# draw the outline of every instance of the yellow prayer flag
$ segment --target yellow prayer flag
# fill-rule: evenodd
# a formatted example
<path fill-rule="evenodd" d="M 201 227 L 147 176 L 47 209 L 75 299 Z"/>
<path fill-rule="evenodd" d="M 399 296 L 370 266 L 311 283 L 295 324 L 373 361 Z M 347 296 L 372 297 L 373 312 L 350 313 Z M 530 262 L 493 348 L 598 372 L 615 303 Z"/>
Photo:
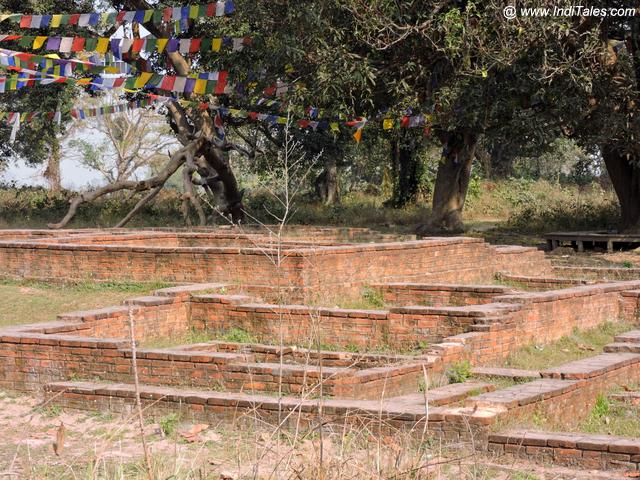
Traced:
<path fill-rule="evenodd" d="M 58 14 L 54 14 L 51 19 L 50 28 L 55 28 L 60 26 L 62 15 Z"/>
<path fill-rule="evenodd" d="M 333 122 L 329 124 L 332 131 L 338 133 L 340 130 L 339 125 L 337 122 Z"/>
<path fill-rule="evenodd" d="M 101 54 L 105 54 L 107 52 L 109 45 L 109 38 L 106 38 L 102 37 L 98 39 L 96 47 L 96 52 Z"/>
<path fill-rule="evenodd" d="M 168 39 L 164 38 L 158 38 L 156 42 L 157 49 L 159 53 L 162 53 L 164 50 L 168 42 Z"/>
<path fill-rule="evenodd" d="M 32 49 L 36 50 L 41 49 L 48 37 L 46 36 L 37 36 L 34 41 Z"/>
<path fill-rule="evenodd" d="M 144 19 L 143 17 L 143 22 L 149 22 L 153 18 L 154 10 L 145 10 Z"/>
<path fill-rule="evenodd" d="M 386 130 L 392 129 L 394 125 L 394 120 L 392 119 L 384 119 L 383 124 L 383 129 Z"/>
<path fill-rule="evenodd" d="M 217 52 L 219 52 L 221 48 L 222 44 L 222 39 L 220 38 L 214 38 L 212 41 L 212 51 Z"/>
<path fill-rule="evenodd" d="M 141 72 L 139 78 L 137 79 L 136 80 L 134 84 L 134 88 L 141 88 L 145 86 L 150 78 L 152 77 L 153 73 L 149 72 Z"/>
<path fill-rule="evenodd" d="M 207 84 L 206 80 L 202 79 L 197 79 L 194 88 L 194 93 L 198 94 L 202 94 L 206 93 L 206 88 Z"/>
<path fill-rule="evenodd" d="M 283 124 L 283 125 L 287 123 L 287 118 L 285 117 L 278 117 L 277 122 L 279 124 Z"/>

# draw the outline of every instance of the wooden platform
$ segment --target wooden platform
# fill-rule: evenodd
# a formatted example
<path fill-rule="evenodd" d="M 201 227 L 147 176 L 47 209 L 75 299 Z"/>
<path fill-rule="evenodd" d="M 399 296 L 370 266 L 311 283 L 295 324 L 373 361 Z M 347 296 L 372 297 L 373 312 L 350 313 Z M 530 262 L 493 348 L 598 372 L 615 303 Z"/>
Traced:
<path fill-rule="evenodd" d="M 607 251 L 612 252 L 616 246 L 621 247 L 629 247 L 640 246 L 640 235 L 625 234 L 614 232 L 595 231 L 591 232 L 554 232 L 544 235 L 550 250 L 569 244 L 580 252 L 584 251 L 585 248 L 606 247 Z"/>

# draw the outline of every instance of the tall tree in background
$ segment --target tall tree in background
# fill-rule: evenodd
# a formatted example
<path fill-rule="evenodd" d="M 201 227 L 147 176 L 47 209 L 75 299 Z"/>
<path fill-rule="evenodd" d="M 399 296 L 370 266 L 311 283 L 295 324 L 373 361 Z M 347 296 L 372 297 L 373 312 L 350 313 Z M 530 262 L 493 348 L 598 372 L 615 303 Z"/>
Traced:
<path fill-rule="evenodd" d="M 41 165 L 46 162 L 45 175 L 53 190 L 60 189 L 60 162 L 62 154 L 61 139 L 64 135 L 67 127 L 66 121 L 59 124 L 45 117 L 38 117 L 26 124 L 22 125 L 13 144 L 9 142 L 11 126 L 4 125 L 0 126 L 0 164 L 6 164 L 11 160 L 22 159 L 29 165 Z M 0 95 L 0 110 L 10 112 L 47 112 L 62 111 L 66 120 L 77 93 L 76 89 L 70 86 L 57 84 L 58 85 L 37 86 L 28 88 L 28 92 L 22 91 L 7 92 Z M 58 12 L 91 11 L 93 3 L 89 0 L 54 0 L 40 1 L 0 0 L 0 12 L 21 12 L 37 14 L 45 14 L 54 10 Z M 1 34 L 15 33 L 15 27 L 7 22 L 1 22 L 0 27 Z M 57 34 L 62 35 L 69 33 L 72 29 L 60 28 Z"/>
<path fill-rule="evenodd" d="M 152 111 L 138 109 L 115 115 L 108 115 L 96 120 L 91 120 L 91 127 L 85 124 L 79 128 L 75 139 L 69 141 L 70 150 L 75 152 L 80 164 L 100 173 L 108 183 L 112 183 L 137 178 L 141 175 L 148 174 L 151 165 L 166 162 L 169 151 L 177 148 L 177 141 L 163 118 Z M 96 131 L 106 139 L 98 144 L 84 139 L 81 135 Z"/>

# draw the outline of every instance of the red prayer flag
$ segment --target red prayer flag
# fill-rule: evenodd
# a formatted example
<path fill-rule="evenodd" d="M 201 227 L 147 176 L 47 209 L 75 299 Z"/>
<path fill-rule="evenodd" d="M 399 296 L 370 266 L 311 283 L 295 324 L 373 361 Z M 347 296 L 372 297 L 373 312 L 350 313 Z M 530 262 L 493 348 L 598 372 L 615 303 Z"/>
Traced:
<path fill-rule="evenodd" d="M 215 3 L 211 3 L 207 5 L 206 14 L 206 16 L 210 17 L 215 16 L 216 10 L 216 5 Z"/>
<path fill-rule="evenodd" d="M 191 43 L 189 52 L 192 53 L 197 53 L 200 49 L 201 43 L 201 39 L 197 38 L 195 38 L 191 40 Z"/>
<path fill-rule="evenodd" d="M 116 17 L 116 23 L 121 23 L 124 21 L 124 17 L 126 13 L 125 11 L 119 11 Z"/>
<path fill-rule="evenodd" d="M 135 38 L 133 42 L 131 50 L 132 53 L 138 53 L 141 51 L 143 44 L 144 46 L 145 39 L 141 38 Z"/>
<path fill-rule="evenodd" d="M 70 17 L 69 21 L 69 25 L 77 25 L 79 21 L 80 17 L 80 16 L 79 12 L 78 14 L 72 14 Z"/>
<path fill-rule="evenodd" d="M 165 76 L 162 81 L 160 87 L 162 89 L 167 91 L 171 91 L 173 88 L 176 78 L 175 76 Z"/>
<path fill-rule="evenodd" d="M 224 94 L 227 82 L 228 72 L 226 71 L 220 71 L 218 77 L 217 86 L 216 84 L 215 94 Z"/>
<path fill-rule="evenodd" d="M 30 28 L 32 15 L 25 15 L 21 17 L 20 23 L 20 27 L 23 28 Z"/>
<path fill-rule="evenodd" d="M 71 51 L 74 52 L 78 52 L 83 50 L 84 48 L 85 42 L 85 38 L 81 37 L 76 37 L 73 39 Z"/>
<path fill-rule="evenodd" d="M 163 20 L 164 22 L 168 22 L 171 20 L 172 16 L 172 8 L 170 7 L 168 7 L 164 9 L 163 14 Z"/>

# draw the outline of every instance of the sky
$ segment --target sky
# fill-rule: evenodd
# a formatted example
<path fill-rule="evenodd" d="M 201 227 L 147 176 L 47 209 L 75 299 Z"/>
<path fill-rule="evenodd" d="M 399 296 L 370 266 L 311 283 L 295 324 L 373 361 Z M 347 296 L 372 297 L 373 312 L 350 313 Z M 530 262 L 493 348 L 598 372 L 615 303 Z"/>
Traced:
<path fill-rule="evenodd" d="M 105 183 L 99 174 L 80 165 L 76 161 L 69 159 L 63 159 L 61 163 L 61 176 L 63 188 L 74 190 L 82 190 L 89 186 L 93 186 Z M 39 185 L 46 186 L 46 181 L 42 178 L 42 174 L 46 166 L 29 167 L 21 160 L 10 165 L 0 176 L 0 184 L 14 182 L 21 186 L 26 185 Z"/>

